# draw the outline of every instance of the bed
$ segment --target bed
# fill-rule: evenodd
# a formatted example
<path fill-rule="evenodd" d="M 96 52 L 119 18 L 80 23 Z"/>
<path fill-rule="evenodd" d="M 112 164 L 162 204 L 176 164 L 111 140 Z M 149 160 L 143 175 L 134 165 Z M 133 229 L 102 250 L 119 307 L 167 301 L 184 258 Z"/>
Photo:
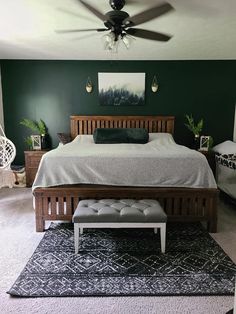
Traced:
<path fill-rule="evenodd" d="M 143 198 L 152 198 L 156 199 L 160 202 L 168 216 L 168 221 L 205 221 L 210 232 L 217 232 L 217 206 L 218 190 L 213 184 L 211 187 L 159 186 L 124 186 L 104 184 L 64 184 L 53 186 L 40 186 L 34 183 L 33 190 L 35 201 L 36 231 L 40 232 L 44 230 L 46 220 L 58 220 L 71 221 L 73 213 L 80 199 L 91 198 L 134 198 L 138 199 Z M 74 140 L 80 134 L 91 135 L 96 128 L 146 128 L 149 133 L 174 133 L 174 116 L 71 116 L 71 135 Z"/>
<path fill-rule="evenodd" d="M 219 189 L 229 196 L 233 201 L 236 201 L 236 143 L 228 140 L 215 146 L 213 149 L 216 154 L 216 179 Z"/>

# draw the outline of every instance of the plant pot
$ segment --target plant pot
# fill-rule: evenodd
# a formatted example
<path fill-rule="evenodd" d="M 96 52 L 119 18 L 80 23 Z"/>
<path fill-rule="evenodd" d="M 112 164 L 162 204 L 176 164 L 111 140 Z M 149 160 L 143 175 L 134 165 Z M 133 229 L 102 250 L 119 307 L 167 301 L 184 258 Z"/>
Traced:
<path fill-rule="evenodd" d="M 47 134 L 46 136 L 46 134 L 42 134 L 41 137 L 41 149 L 43 150 L 48 148 Z"/>
<path fill-rule="evenodd" d="M 200 136 L 198 135 L 194 135 L 194 139 L 192 147 L 193 149 L 198 150 L 200 147 Z"/>

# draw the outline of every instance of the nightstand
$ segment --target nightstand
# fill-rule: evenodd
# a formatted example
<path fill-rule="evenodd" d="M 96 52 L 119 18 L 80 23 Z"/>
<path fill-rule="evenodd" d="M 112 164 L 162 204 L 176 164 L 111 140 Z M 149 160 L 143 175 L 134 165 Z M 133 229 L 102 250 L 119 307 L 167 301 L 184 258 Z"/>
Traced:
<path fill-rule="evenodd" d="M 209 151 L 199 150 L 199 152 L 203 154 L 203 156 L 204 154 L 209 164 L 210 168 L 211 168 L 214 175 L 215 176 L 216 169 L 215 158 L 215 153 L 213 151 Z"/>
<path fill-rule="evenodd" d="M 25 156 L 25 162 L 26 180 L 26 185 L 27 187 L 31 187 L 35 178 L 35 176 L 37 172 L 40 161 L 42 157 L 48 150 L 32 150 L 30 151 L 26 151 L 24 152 Z"/>

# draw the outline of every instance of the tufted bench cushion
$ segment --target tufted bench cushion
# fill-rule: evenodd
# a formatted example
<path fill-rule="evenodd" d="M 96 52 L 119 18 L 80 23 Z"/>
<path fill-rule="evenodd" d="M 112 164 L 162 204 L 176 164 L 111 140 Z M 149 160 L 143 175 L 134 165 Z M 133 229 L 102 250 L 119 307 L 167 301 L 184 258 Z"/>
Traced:
<path fill-rule="evenodd" d="M 143 199 L 139 200 L 129 199 L 102 199 L 100 200 L 89 199 L 80 201 L 76 210 L 73 216 L 73 223 L 103 222 L 131 222 L 133 223 L 138 222 L 166 222 L 167 216 L 160 205 L 158 201 L 151 199 Z"/>
<path fill-rule="evenodd" d="M 154 232 L 157 233 L 157 229 L 160 229 L 161 252 L 165 253 L 166 226 L 167 216 L 157 200 L 149 199 L 143 199 L 139 200 L 129 199 L 102 199 L 98 200 L 90 199 L 80 201 L 74 213 L 72 220 L 74 223 L 74 235 L 75 253 L 78 253 L 80 235 L 83 235 L 83 228 L 154 228 Z"/>

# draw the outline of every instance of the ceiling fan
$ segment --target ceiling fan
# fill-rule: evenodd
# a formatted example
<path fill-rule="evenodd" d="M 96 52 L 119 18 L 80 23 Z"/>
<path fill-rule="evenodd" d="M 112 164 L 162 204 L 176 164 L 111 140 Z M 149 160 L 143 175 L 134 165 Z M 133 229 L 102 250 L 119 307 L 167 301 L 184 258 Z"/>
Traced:
<path fill-rule="evenodd" d="M 169 3 L 165 2 L 150 8 L 142 12 L 130 17 L 128 13 L 122 10 L 126 2 L 125 0 L 109 0 L 109 4 L 113 10 L 108 12 L 104 14 L 97 9 L 91 5 L 82 0 L 78 0 L 81 4 L 97 17 L 103 21 L 105 28 L 87 29 L 78 29 L 62 30 L 58 30 L 57 33 L 62 33 L 81 32 L 92 31 L 103 32 L 110 31 L 105 37 L 105 49 L 113 50 L 117 47 L 119 40 L 122 40 L 126 47 L 129 48 L 130 44 L 130 38 L 137 37 L 157 41 L 168 41 L 172 36 L 165 34 L 153 31 L 137 28 L 135 27 L 141 24 L 154 19 L 174 9 Z"/>

